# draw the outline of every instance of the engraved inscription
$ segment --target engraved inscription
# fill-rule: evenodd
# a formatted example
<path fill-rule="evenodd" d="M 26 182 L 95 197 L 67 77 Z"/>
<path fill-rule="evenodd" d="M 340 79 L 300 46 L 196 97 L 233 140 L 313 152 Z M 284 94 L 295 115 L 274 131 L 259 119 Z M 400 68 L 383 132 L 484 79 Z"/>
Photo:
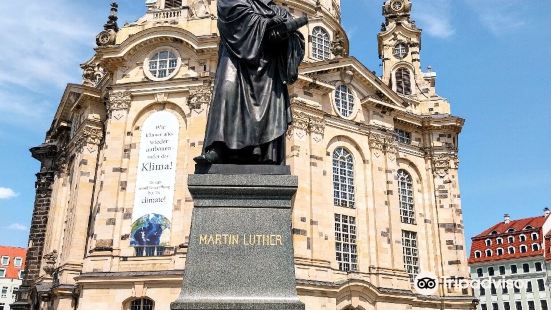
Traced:
<path fill-rule="evenodd" d="M 199 245 L 212 245 L 235 246 L 239 245 L 250 246 L 283 246 L 283 239 L 282 235 L 268 234 L 201 234 L 199 237 Z"/>

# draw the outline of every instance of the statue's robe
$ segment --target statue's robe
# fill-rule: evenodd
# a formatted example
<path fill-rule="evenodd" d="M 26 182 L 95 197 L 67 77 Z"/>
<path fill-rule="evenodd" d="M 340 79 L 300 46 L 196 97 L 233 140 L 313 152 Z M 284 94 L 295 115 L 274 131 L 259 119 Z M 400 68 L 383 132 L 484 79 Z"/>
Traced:
<path fill-rule="evenodd" d="M 304 37 L 297 31 L 283 38 L 273 39 L 269 34 L 273 28 L 272 19 L 278 15 L 285 21 L 293 18 L 290 13 L 270 0 L 219 0 L 217 4 L 218 10 L 218 26 L 221 38 L 213 98 L 210 108 L 204 144 L 204 152 L 215 146 L 222 146 L 238 157 L 248 156 L 252 153 L 259 163 L 272 163 L 281 164 L 284 160 L 284 136 L 292 119 L 287 84 L 293 83 L 298 78 L 298 68 L 304 56 Z"/>

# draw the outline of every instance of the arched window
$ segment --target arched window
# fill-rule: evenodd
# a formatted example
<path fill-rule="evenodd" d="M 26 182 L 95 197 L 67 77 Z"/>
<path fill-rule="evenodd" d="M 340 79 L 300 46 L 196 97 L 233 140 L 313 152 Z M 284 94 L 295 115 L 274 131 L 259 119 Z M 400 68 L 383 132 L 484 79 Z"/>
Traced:
<path fill-rule="evenodd" d="M 411 175 L 407 171 L 400 169 L 397 174 L 399 194 L 400 211 L 401 221 L 403 223 L 412 224 L 416 224 L 414 203 L 413 188 L 413 183 Z"/>
<path fill-rule="evenodd" d="M 344 148 L 340 147 L 333 152 L 333 176 L 334 202 L 335 206 L 351 208 L 355 208 L 355 199 L 354 176 L 354 163 L 352 155 L 349 151 Z"/>
<path fill-rule="evenodd" d="M 491 257 L 492 255 L 492 250 L 488 250 L 490 249 L 486 250 L 486 255 L 487 257 Z"/>
<path fill-rule="evenodd" d="M 499 237 L 496 239 L 496 242 L 498 245 L 503 244 L 503 238 Z"/>
<path fill-rule="evenodd" d="M 538 240 L 539 236 L 538 233 L 534 233 L 536 232 L 532 233 L 531 238 L 532 236 L 532 240 Z"/>
<path fill-rule="evenodd" d="M 486 246 L 491 246 L 492 242 L 491 239 L 486 239 L 485 242 Z"/>
<path fill-rule="evenodd" d="M 312 35 L 312 58 L 320 60 L 326 60 L 330 58 L 330 51 L 331 45 L 330 38 L 328 33 L 323 27 L 318 26 L 313 28 Z"/>
<path fill-rule="evenodd" d="M 516 231 L 515 230 L 514 228 L 511 228 L 507 230 L 508 233 L 512 233 Z"/>
<path fill-rule="evenodd" d="M 182 0 L 165 0 L 165 8 L 177 8 L 182 7 Z"/>
<path fill-rule="evenodd" d="M 132 301 L 130 305 L 130 310 L 153 310 L 154 308 L 154 304 L 152 300 L 148 298 L 140 298 L 142 299 L 137 299 Z"/>
<path fill-rule="evenodd" d="M 396 85 L 396 91 L 400 94 L 407 95 L 411 95 L 412 91 L 411 90 L 411 74 L 409 69 L 402 67 L 398 69 L 397 69 L 395 73 Z"/>
<path fill-rule="evenodd" d="M 522 253 L 526 253 L 527 251 L 527 246 L 525 245 L 521 245 L 520 248 L 520 252 Z"/>
<path fill-rule="evenodd" d="M 539 251 L 540 249 L 540 245 L 538 243 L 534 243 L 533 245 L 532 243 L 532 251 Z"/>
<path fill-rule="evenodd" d="M 475 258 L 480 258 L 482 254 L 481 251 L 477 251 L 479 250 L 475 251 Z"/>
<path fill-rule="evenodd" d="M 514 243 L 515 238 L 513 237 L 515 236 L 509 236 L 508 239 L 508 243 Z"/>
<path fill-rule="evenodd" d="M 515 254 L 515 247 L 511 246 L 509 247 L 508 248 L 508 253 L 511 254 Z"/>
<path fill-rule="evenodd" d="M 498 248 L 497 251 L 496 250 L 498 256 L 500 256 L 504 254 L 504 252 L 503 248 Z"/>
<path fill-rule="evenodd" d="M 340 115 L 344 117 L 348 117 L 352 115 L 354 108 L 354 96 L 352 92 L 349 87 L 343 84 L 337 87 L 335 91 L 335 102 L 337 110 Z"/>
<path fill-rule="evenodd" d="M 519 236 L 520 243 L 521 242 L 525 242 L 527 240 L 526 235 L 522 234 Z"/>

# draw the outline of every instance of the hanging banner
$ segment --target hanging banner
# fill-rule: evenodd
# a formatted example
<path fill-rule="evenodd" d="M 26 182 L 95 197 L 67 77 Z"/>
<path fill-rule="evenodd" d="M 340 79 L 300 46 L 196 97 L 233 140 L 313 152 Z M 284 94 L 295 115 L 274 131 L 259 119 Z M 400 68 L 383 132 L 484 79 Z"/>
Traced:
<path fill-rule="evenodd" d="M 134 205 L 133 210 L 130 244 L 132 246 L 160 246 L 169 245 L 175 185 L 179 124 L 177 117 L 168 111 L 158 111 L 149 116 L 142 126 Z"/>

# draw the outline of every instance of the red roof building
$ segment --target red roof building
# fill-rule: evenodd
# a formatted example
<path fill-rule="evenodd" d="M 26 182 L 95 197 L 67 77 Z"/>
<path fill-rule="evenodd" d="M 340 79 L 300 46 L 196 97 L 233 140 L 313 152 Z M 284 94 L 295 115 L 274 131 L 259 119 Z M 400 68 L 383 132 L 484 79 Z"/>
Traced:
<path fill-rule="evenodd" d="M 547 293 L 549 289 L 549 284 L 547 280 L 551 274 L 551 256 L 549 247 L 551 239 L 551 218 L 549 209 L 545 209 L 544 215 L 516 220 L 511 220 L 509 215 L 505 215 L 504 220 L 487 229 L 473 238 L 469 261 L 471 272 L 471 278 L 476 282 L 481 283 L 485 281 L 491 283 L 491 287 L 474 287 L 475 296 L 481 301 L 477 310 L 504 309 L 518 309 L 547 310 L 551 304 L 551 296 Z M 523 283 L 522 289 L 508 284 L 503 285 L 499 283 L 517 283 Z"/>
<path fill-rule="evenodd" d="M 511 221 L 508 215 L 506 215 L 504 221 L 497 224 L 489 228 L 480 234 L 472 238 L 472 243 L 469 264 L 515 259 L 526 257 L 543 256 L 544 252 L 543 244 L 544 236 L 543 227 L 549 215 L 546 210 L 546 215 Z"/>
<path fill-rule="evenodd" d="M 0 246 L 0 278 L 13 279 L 20 279 L 20 274 L 22 270 L 24 270 L 25 265 L 26 249 L 17 247 Z"/>

